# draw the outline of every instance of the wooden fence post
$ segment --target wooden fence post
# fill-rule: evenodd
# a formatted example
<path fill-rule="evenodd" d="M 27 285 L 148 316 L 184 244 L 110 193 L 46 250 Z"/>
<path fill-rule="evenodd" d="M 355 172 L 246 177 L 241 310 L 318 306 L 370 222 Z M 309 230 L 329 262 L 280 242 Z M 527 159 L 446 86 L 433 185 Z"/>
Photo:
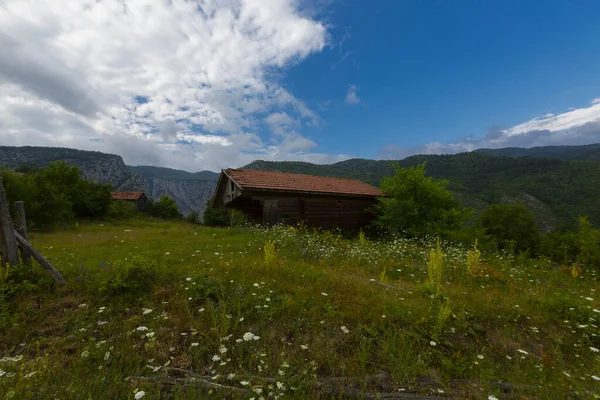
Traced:
<path fill-rule="evenodd" d="M 17 232 L 13 231 L 15 235 L 16 239 L 23 248 L 32 255 L 33 258 L 45 269 L 50 273 L 59 284 L 65 284 L 66 282 L 63 276 L 55 269 L 53 265 L 49 262 L 34 248 Z"/>
<path fill-rule="evenodd" d="M 19 257 L 17 247 L 15 234 L 6 198 L 5 190 L 1 178 L 0 179 L 0 240 L 2 248 L 2 262 L 7 263 L 12 266 L 19 264 Z"/>
<path fill-rule="evenodd" d="M 17 201 L 14 203 L 15 207 L 15 228 L 18 233 L 26 240 L 28 240 L 28 236 L 24 203 L 23 201 Z M 31 254 L 28 252 L 21 246 L 20 253 L 22 262 L 26 265 L 30 267 L 32 266 L 32 261 Z"/>

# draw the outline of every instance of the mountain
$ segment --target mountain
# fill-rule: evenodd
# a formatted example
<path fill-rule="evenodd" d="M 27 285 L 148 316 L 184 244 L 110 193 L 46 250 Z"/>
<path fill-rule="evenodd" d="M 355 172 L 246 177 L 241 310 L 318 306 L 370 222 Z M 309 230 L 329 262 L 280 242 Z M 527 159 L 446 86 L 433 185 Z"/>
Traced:
<path fill-rule="evenodd" d="M 528 148 L 519 148 L 515 147 L 495 149 L 489 149 L 485 148 L 474 150 L 476 152 L 480 152 L 493 155 L 512 157 L 525 157 L 548 158 L 556 158 L 565 160 L 600 161 L 600 144 L 589 144 L 591 145 L 568 146 L 544 146 Z"/>
<path fill-rule="evenodd" d="M 176 201 L 181 212 L 186 215 L 193 210 L 197 211 L 202 215 L 206 203 L 212 196 L 214 192 L 219 174 L 209 171 L 204 171 L 193 173 L 181 170 L 160 167 L 148 166 L 129 166 L 128 168 L 134 173 L 141 175 L 147 183 L 147 193 L 153 199 L 159 199 L 162 195 L 167 195 L 171 197 Z"/>
<path fill-rule="evenodd" d="M 117 191 L 138 190 L 143 191 L 154 200 L 158 200 L 163 195 L 171 196 L 176 202 L 181 212 L 186 215 L 193 210 L 203 213 L 206 201 L 212 196 L 218 174 L 208 171 L 204 171 L 194 174 L 184 171 L 165 168 L 145 166 L 131 167 L 126 166 L 121 156 L 92 151 L 85 151 L 66 148 L 40 147 L 25 146 L 19 147 L 0 146 L 0 166 L 13 169 L 23 165 L 38 167 L 45 167 L 52 161 L 62 160 L 81 169 L 84 178 L 103 183 L 111 183 Z"/>
<path fill-rule="evenodd" d="M 586 215 L 594 225 L 600 226 L 600 210 L 597 206 L 600 196 L 600 162 L 528 157 L 507 157 L 488 154 L 484 152 L 473 152 L 451 155 L 423 155 L 413 156 L 400 161 L 352 159 L 329 165 L 318 165 L 301 162 L 277 162 L 255 161 L 243 168 L 342 177 L 349 177 L 359 179 L 378 186 L 382 177 L 393 174 L 395 162 L 401 167 L 413 166 L 427 161 L 427 174 L 438 179 L 447 179 L 451 182 L 448 187 L 456 193 L 458 198 L 463 204 L 480 210 L 489 204 L 499 202 L 525 204 L 533 213 L 542 231 L 549 231 L 562 222 L 572 222 L 581 215 Z"/>
<path fill-rule="evenodd" d="M 211 171 L 204 171 L 193 173 L 187 171 L 168 168 L 151 166 L 128 166 L 129 169 L 145 177 L 159 178 L 160 179 L 178 181 L 190 181 L 194 180 L 203 181 L 210 181 L 218 179 L 219 174 Z"/>
<path fill-rule="evenodd" d="M 103 183 L 112 183 L 116 190 L 122 191 L 133 190 L 140 190 L 147 191 L 147 183 L 142 176 L 129 170 L 121 156 L 92 151 L 85 151 L 66 148 L 40 147 L 26 146 L 22 147 L 0 146 L 0 166 L 13 169 L 23 165 L 35 167 L 45 167 L 52 161 L 62 160 L 81 169 L 84 178 Z"/>

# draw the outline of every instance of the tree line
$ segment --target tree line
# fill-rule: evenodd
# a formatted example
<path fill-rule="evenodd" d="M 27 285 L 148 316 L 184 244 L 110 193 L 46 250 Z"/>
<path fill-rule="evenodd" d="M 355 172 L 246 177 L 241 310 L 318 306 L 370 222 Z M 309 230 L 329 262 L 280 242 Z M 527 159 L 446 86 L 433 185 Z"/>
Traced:
<path fill-rule="evenodd" d="M 374 225 L 386 231 L 416 237 L 431 235 L 465 243 L 472 243 L 476 240 L 488 251 L 504 250 L 516 254 L 525 254 L 531 257 L 546 256 L 555 262 L 564 265 L 579 263 L 600 269 L 600 231 L 594 228 L 585 216 L 579 216 L 576 222 L 563 224 L 550 233 L 542 234 L 539 230 L 533 215 L 526 206 L 518 204 L 492 204 L 482 211 L 476 219 L 474 209 L 463 207 L 448 188 L 449 180 L 435 179 L 426 175 L 426 162 L 418 165 L 405 168 L 396 165 L 394 176 L 382 178 L 381 190 L 389 196 L 380 199 L 374 210 L 377 216 Z"/>
<path fill-rule="evenodd" d="M 135 216 L 138 212 L 133 205 L 125 201 L 115 201 L 111 200 L 112 185 L 95 182 L 83 178 L 80 168 L 68 164 L 63 161 L 50 163 L 44 168 L 22 166 L 13 171 L 5 169 L 0 172 L 9 204 L 19 201 L 24 201 L 26 206 L 28 222 L 32 229 L 45 229 L 76 220 L 87 219 L 120 219 Z M 144 214 L 158 218 L 173 219 L 183 218 L 174 200 L 168 196 L 164 196 L 156 202 L 150 202 Z"/>

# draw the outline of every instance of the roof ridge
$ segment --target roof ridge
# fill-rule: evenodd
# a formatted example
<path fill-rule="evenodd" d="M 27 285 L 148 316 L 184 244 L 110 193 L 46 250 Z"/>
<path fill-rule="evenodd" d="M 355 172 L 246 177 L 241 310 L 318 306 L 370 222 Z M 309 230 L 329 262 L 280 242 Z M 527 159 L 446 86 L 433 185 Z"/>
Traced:
<path fill-rule="evenodd" d="M 361 180 L 357 178 L 339 177 L 327 175 L 318 175 L 302 173 L 289 172 L 279 171 L 261 170 L 233 168 L 227 168 L 226 170 L 238 171 L 247 172 L 259 172 L 276 173 L 294 175 L 298 175 L 314 177 L 325 178 L 354 181 L 359 182 L 375 187 L 375 186 Z"/>

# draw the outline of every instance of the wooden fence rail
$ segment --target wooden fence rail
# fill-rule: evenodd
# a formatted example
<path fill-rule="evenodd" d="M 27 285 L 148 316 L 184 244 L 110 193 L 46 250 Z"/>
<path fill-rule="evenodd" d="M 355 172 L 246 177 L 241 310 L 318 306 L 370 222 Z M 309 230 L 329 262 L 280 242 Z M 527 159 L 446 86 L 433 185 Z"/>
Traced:
<path fill-rule="evenodd" d="M 19 264 L 21 261 L 28 266 L 32 266 L 32 257 L 45 269 L 53 276 L 57 283 L 62 284 L 66 283 L 66 281 L 59 271 L 34 248 L 28 241 L 25 208 L 24 203 L 20 201 L 15 202 L 15 208 L 16 230 L 13 226 L 7 202 L 5 190 L 0 177 L 0 250 L 2 257 L 2 265 L 8 264 L 12 266 Z M 17 243 L 21 248 L 21 257 L 20 259 Z"/>

